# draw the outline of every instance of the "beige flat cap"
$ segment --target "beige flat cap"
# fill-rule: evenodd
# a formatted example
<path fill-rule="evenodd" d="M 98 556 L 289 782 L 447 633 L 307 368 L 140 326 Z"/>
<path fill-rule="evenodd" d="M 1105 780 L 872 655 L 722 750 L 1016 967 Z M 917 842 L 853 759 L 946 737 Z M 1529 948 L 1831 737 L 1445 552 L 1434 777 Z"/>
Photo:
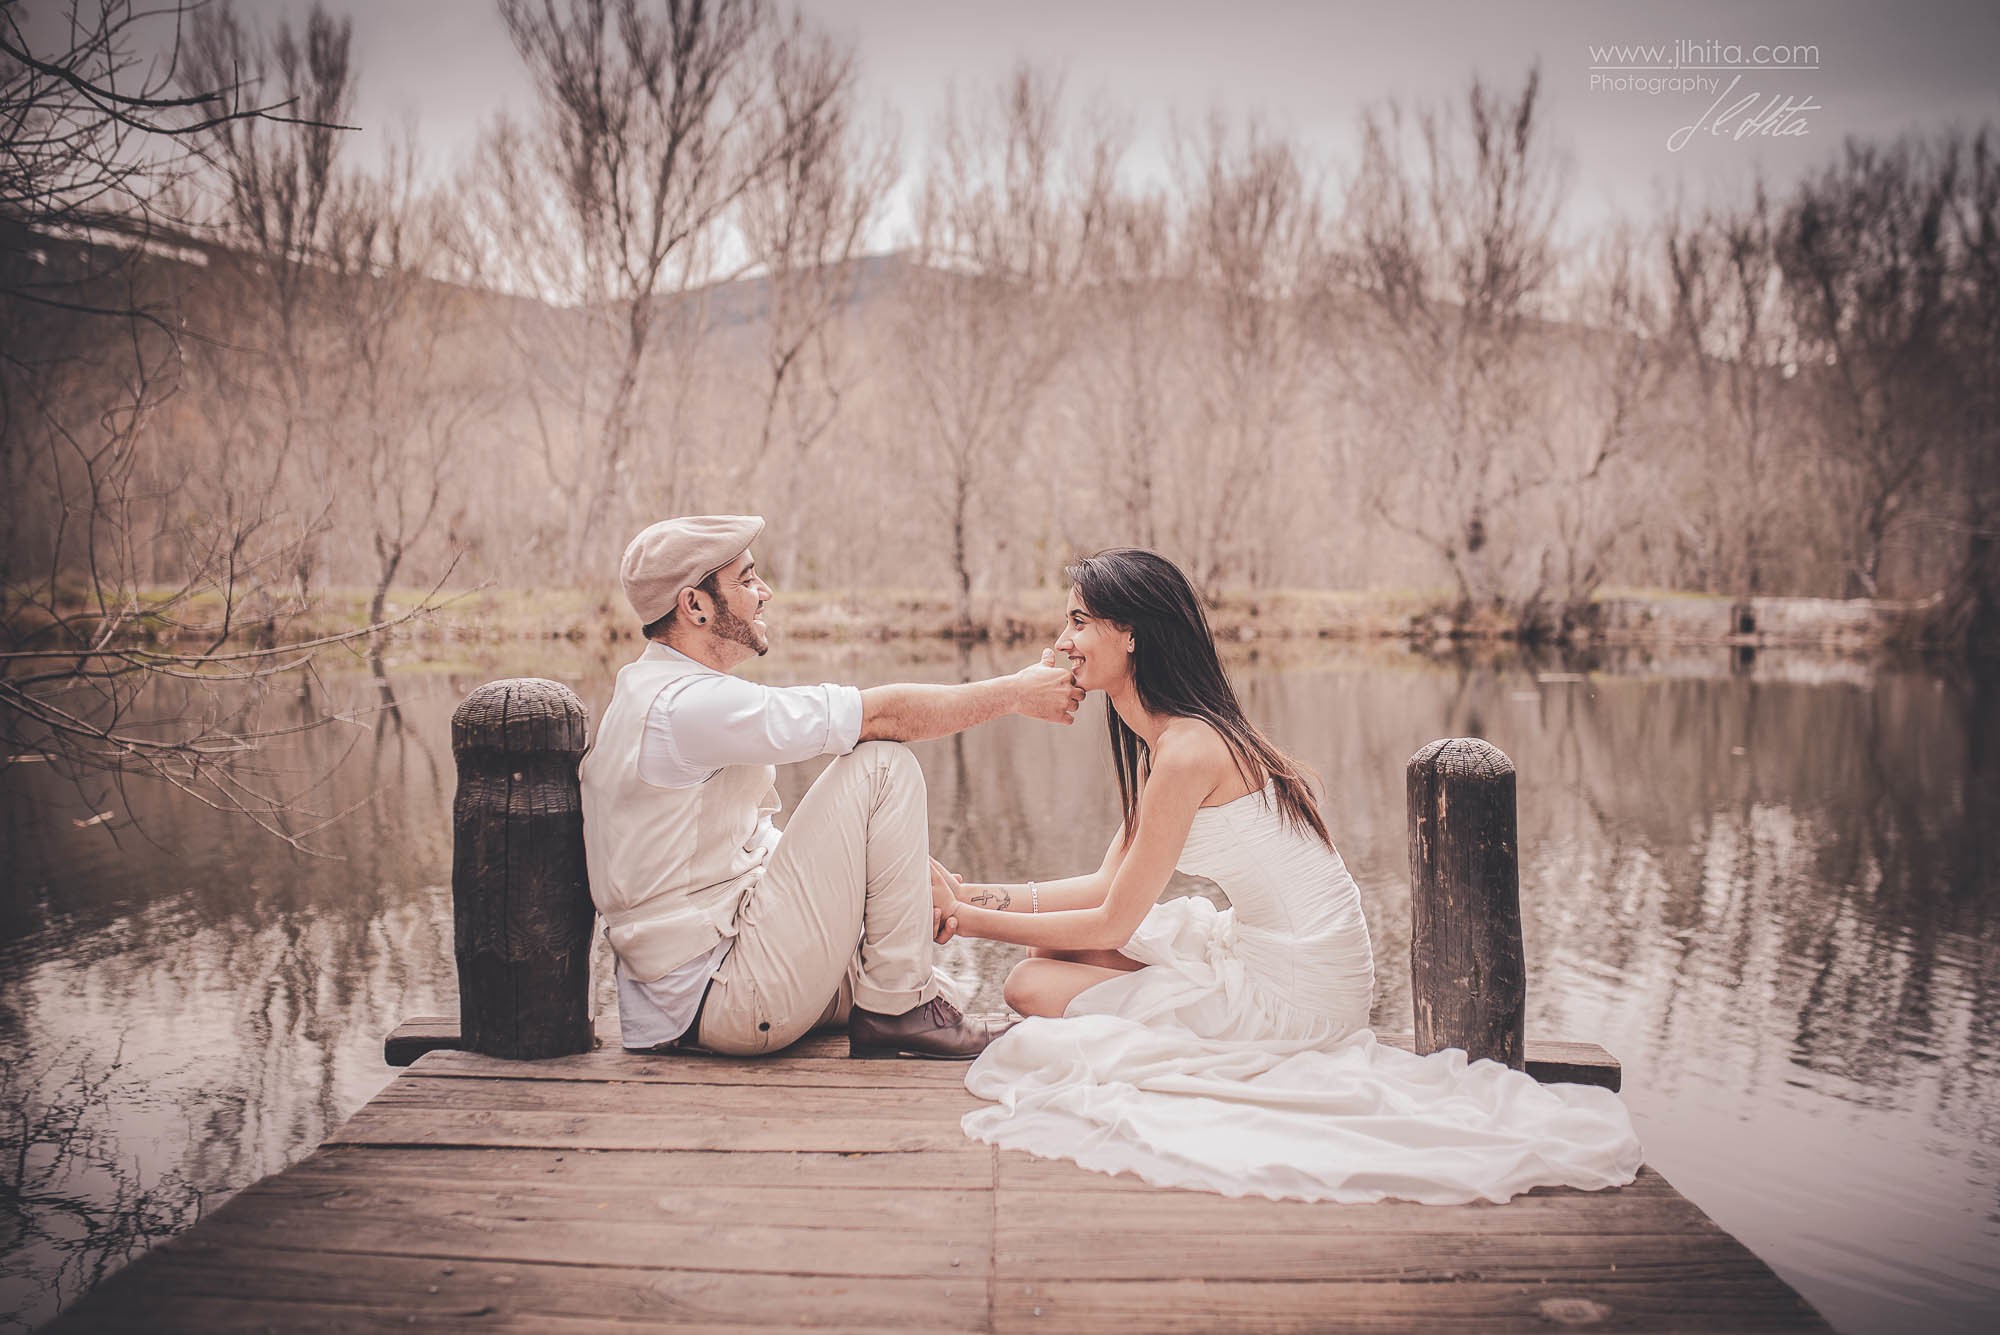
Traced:
<path fill-rule="evenodd" d="M 650 624 L 674 609 L 681 589 L 697 586 L 710 574 L 733 561 L 751 545 L 765 528 L 765 520 L 758 516 L 709 515 L 678 518 L 654 523 L 638 534 L 625 549 L 619 573 L 625 594 L 643 624 Z"/>

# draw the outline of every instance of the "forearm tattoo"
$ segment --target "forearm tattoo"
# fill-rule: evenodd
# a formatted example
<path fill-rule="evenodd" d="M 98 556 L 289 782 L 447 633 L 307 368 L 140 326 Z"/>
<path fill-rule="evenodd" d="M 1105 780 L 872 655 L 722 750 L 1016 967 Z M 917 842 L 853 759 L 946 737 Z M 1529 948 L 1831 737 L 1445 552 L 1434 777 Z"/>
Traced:
<path fill-rule="evenodd" d="M 1004 886 L 990 886 L 982 888 L 975 893 L 964 897 L 964 902 L 980 907 L 998 911 L 1006 911 L 1011 903 L 1011 893 Z"/>

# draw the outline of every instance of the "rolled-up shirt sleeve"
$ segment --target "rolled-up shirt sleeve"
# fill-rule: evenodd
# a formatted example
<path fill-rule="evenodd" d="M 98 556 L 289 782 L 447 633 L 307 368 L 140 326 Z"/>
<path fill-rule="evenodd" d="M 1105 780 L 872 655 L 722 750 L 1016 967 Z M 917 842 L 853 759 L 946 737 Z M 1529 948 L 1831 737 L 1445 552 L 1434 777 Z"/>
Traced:
<path fill-rule="evenodd" d="M 720 767 L 747 764 L 791 764 L 817 756 L 845 754 L 858 744 L 863 711 L 860 691 L 855 687 L 830 683 L 811 686 L 775 687 L 716 672 L 663 692 L 649 711 L 646 743 L 641 752 L 641 778 L 660 786 L 682 786 L 701 781 Z"/>

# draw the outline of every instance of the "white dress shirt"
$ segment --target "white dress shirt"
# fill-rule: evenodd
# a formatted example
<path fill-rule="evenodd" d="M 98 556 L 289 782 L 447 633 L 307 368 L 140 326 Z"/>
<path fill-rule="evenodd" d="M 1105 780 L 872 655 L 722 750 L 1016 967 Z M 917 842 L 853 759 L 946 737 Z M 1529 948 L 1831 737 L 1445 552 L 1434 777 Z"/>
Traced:
<path fill-rule="evenodd" d="M 649 711 L 639 765 L 642 779 L 660 787 L 683 787 L 704 781 L 722 766 L 738 764 L 790 764 L 822 755 L 844 754 L 858 743 L 864 709 L 858 688 L 828 683 L 815 686 L 773 687 L 711 669 L 661 693 Z"/>
<path fill-rule="evenodd" d="M 638 762 L 640 778 L 659 787 L 680 788 L 703 782 L 723 766 L 745 764 L 790 764 L 821 755 L 845 754 L 858 744 L 863 714 L 861 694 L 856 687 L 827 683 L 815 686 L 773 687 L 711 669 L 661 692 L 649 709 Z M 734 940 L 727 937 L 713 949 L 651 981 L 632 979 L 620 965 L 615 969 L 622 1045 L 629 1049 L 650 1048 L 681 1037 L 693 1023 L 707 984 Z M 754 837 L 774 852 L 782 833 L 766 818 Z M 686 658 L 660 644 L 660 651 Z"/>

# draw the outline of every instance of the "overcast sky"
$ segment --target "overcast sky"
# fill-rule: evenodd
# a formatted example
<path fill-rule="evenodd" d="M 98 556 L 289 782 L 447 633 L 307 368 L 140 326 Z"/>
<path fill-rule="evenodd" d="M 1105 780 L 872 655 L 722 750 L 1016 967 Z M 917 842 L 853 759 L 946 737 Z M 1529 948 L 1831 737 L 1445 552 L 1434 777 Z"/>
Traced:
<path fill-rule="evenodd" d="M 919 163 L 949 81 L 969 91 L 996 83 L 1018 57 L 1060 68 L 1074 98 L 1100 95 L 1132 117 L 1138 134 L 1135 171 L 1162 171 L 1171 117 L 1198 118 L 1211 107 L 1256 112 L 1305 139 L 1334 181 L 1353 155 L 1360 109 L 1392 95 L 1417 104 L 1460 96 L 1473 73 L 1510 89 L 1539 61 L 1551 129 L 1572 160 L 1569 222 L 1586 229 L 1613 210 L 1644 216 L 1677 187 L 1698 202 L 1713 192 L 1740 192 L 1759 168 L 1780 184 L 1834 157 L 1846 135 L 1885 139 L 1907 130 L 2000 121 L 2000 3 L 1991 0 L 1891 3 L 1814 0 L 1685 0 L 1674 4 L 1523 0 L 808 0 L 807 11 L 857 46 L 867 102 L 892 109 L 902 122 L 907 159 Z M 359 83 L 356 116 L 372 144 L 404 114 L 414 114 L 434 165 L 452 163 L 500 108 L 527 109 L 527 83 L 491 0 L 325 0 L 330 11 L 352 16 Z M 1721 134 L 1695 133 L 1671 149 L 1673 131 L 1701 119 L 1732 79 L 1739 81 L 1721 106 L 1756 99 Z M 1795 48 L 1766 62 L 1783 68 L 1632 71 L 1592 70 L 1597 65 L 1686 62 L 1752 65 L 1758 44 Z M 1713 91 L 1622 90 L 1592 85 L 1592 78 L 1717 79 Z M 1789 137 L 1733 131 L 1790 98 Z M 262 17 L 305 14 L 311 0 L 246 0 L 241 10 Z M 1664 43 L 1664 62 L 1591 49 Z M 1735 43 L 1738 53 L 1694 46 Z"/>

